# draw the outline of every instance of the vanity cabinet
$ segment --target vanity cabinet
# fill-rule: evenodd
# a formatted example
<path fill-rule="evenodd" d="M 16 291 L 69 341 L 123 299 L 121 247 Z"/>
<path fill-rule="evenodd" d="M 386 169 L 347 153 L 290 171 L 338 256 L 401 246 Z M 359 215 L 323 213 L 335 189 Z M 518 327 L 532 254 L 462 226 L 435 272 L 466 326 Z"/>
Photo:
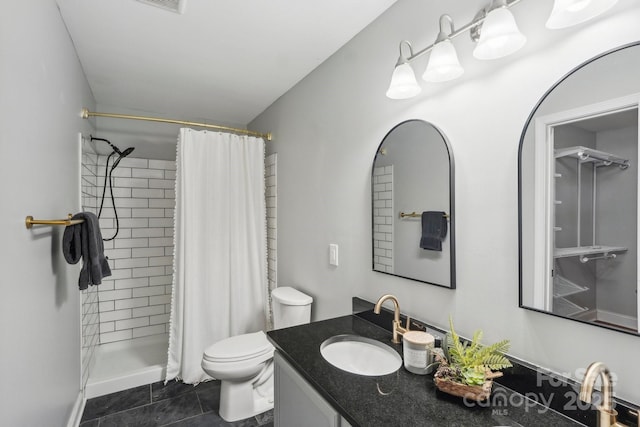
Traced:
<path fill-rule="evenodd" d="M 331 406 L 323 398 L 303 377 L 299 375 L 293 367 L 276 351 L 274 357 L 274 425 L 282 427 L 292 426 L 301 427 L 351 427 L 349 423 Z"/>

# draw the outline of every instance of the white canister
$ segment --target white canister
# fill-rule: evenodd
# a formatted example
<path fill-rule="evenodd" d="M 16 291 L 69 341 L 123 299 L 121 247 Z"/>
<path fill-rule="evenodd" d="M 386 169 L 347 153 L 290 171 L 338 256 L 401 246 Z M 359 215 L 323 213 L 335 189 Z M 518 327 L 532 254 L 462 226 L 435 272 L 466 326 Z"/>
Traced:
<path fill-rule="evenodd" d="M 435 339 L 433 335 L 423 331 L 409 331 L 403 334 L 403 351 L 404 367 L 410 372 L 421 375 L 426 375 L 433 371 L 433 366 L 429 366 L 433 363 L 433 354 L 431 350 L 434 348 L 434 343 Z"/>

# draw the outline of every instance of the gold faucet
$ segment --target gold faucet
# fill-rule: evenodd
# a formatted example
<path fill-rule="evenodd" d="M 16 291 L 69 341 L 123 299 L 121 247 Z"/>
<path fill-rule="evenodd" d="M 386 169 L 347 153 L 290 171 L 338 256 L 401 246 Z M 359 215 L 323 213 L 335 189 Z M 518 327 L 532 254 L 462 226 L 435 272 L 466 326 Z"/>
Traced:
<path fill-rule="evenodd" d="M 393 334 L 392 343 L 401 343 L 399 337 L 409 330 L 409 324 L 410 320 L 407 315 L 407 324 L 406 328 L 402 328 L 400 320 L 400 312 L 399 303 L 396 297 L 390 294 L 386 294 L 381 296 L 375 305 L 374 309 L 374 313 L 379 315 L 381 310 L 382 304 L 388 299 L 392 301 L 394 305 L 394 315 L 393 326 L 392 330 Z"/>
<path fill-rule="evenodd" d="M 625 427 L 625 425 L 617 422 L 617 418 L 618 412 L 613 407 L 613 388 L 611 376 L 609 369 L 601 362 L 594 362 L 588 367 L 581 385 L 579 399 L 587 403 L 591 403 L 592 399 L 593 388 L 598 377 L 600 377 L 602 386 L 602 400 L 601 404 L 597 406 L 598 414 L 598 427 Z"/>

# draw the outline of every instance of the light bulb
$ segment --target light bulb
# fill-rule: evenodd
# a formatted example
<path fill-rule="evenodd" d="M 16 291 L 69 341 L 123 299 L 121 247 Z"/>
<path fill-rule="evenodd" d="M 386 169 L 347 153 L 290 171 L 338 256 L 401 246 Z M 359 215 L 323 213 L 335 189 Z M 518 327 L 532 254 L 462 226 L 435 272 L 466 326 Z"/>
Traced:
<path fill-rule="evenodd" d="M 608 10 L 616 4 L 618 0 L 555 0 L 552 12 L 546 23 L 546 27 L 552 29 L 559 29 L 568 27 L 582 23 L 594 18 Z"/>
<path fill-rule="evenodd" d="M 577 12 L 582 10 L 588 6 L 591 2 L 591 0 L 574 0 L 570 2 L 569 3 L 566 9 L 570 12 Z"/>
<path fill-rule="evenodd" d="M 442 82 L 452 80 L 458 77 L 464 73 L 464 68 L 460 65 L 455 48 L 449 39 L 445 39 L 435 44 L 431 51 L 429 61 L 426 69 L 422 77 L 426 82 Z"/>
<path fill-rule="evenodd" d="M 421 88 L 418 84 L 413 70 L 411 66 L 408 62 L 399 61 L 394 70 L 389 88 L 386 93 L 386 96 L 392 99 L 407 99 L 415 96 L 421 92 Z"/>
<path fill-rule="evenodd" d="M 473 52 L 474 57 L 483 60 L 500 58 L 508 55 L 520 49 L 526 42 L 526 38 L 519 30 L 512 14 L 506 7 L 499 7 L 488 12 L 480 31 L 480 37 L 477 45 Z"/>

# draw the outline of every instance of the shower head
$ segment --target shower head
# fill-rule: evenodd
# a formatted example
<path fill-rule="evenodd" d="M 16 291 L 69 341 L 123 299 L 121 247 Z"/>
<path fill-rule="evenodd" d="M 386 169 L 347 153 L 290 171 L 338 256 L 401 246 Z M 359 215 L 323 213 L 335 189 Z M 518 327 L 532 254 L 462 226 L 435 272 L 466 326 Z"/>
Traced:
<path fill-rule="evenodd" d="M 97 140 L 105 142 L 111 147 L 113 151 L 110 155 L 114 154 L 118 154 L 119 157 L 116 159 L 111 167 L 112 170 L 118 165 L 121 159 L 129 155 L 134 151 L 134 147 L 130 147 L 122 151 L 119 149 L 109 141 L 106 139 L 90 136 L 91 141 Z"/>
<path fill-rule="evenodd" d="M 130 147 L 121 152 L 120 153 L 118 149 L 117 154 L 118 152 L 119 156 L 114 162 L 112 166 L 112 171 L 117 166 L 122 159 L 123 158 L 129 155 L 134 151 L 134 147 Z"/>
<path fill-rule="evenodd" d="M 125 149 L 123 153 L 119 154 L 123 157 L 125 157 L 129 155 L 134 151 L 134 147 L 130 147 L 126 149 Z"/>

